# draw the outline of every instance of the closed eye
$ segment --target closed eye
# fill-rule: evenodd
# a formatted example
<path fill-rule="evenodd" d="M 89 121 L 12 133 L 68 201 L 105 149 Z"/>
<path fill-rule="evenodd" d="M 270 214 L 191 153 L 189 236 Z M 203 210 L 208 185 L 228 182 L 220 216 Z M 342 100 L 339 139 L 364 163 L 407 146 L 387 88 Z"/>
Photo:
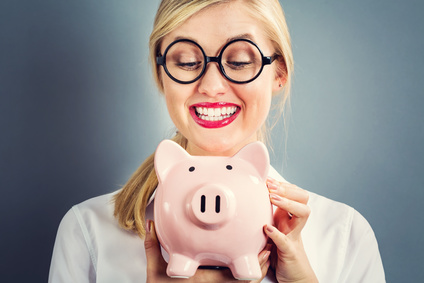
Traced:
<path fill-rule="evenodd" d="M 239 70 L 244 69 L 249 67 L 254 63 L 247 61 L 227 61 L 226 64 L 229 68 L 236 70 Z"/>
<path fill-rule="evenodd" d="M 181 62 L 176 64 L 178 67 L 184 70 L 190 71 L 199 69 L 201 67 L 202 63 L 201 61 L 196 61 L 198 62 Z"/>

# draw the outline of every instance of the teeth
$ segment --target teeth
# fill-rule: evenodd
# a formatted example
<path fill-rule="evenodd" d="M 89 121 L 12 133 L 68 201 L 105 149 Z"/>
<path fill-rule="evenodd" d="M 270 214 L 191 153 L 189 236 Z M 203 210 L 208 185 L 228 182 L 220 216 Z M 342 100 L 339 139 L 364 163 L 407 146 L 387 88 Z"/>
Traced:
<path fill-rule="evenodd" d="M 196 107 L 195 108 L 196 111 L 200 119 L 208 121 L 220 121 L 224 119 L 228 118 L 234 114 L 237 110 L 237 106 L 230 106 L 228 107 L 216 108 Z"/>
<path fill-rule="evenodd" d="M 220 108 L 216 108 L 214 112 L 215 112 L 214 115 L 216 117 L 222 116 L 221 115 L 221 109 Z"/>

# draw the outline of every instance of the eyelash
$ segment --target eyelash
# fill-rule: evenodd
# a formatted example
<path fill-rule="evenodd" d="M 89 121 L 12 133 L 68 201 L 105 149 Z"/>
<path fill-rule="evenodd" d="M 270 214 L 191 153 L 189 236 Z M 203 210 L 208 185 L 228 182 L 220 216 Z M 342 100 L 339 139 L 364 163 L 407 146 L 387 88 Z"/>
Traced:
<path fill-rule="evenodd" d="M 177 63 L 176 65 L 181 68 L 183 69 L 196 70 L 199 68 L 200 68 L 201 64 L 200 62 L 191 62 L 187 63 Z"/>
<path fill-rule="evenodd" d="M 226 62 L 226 65 L 233 69 L 242 69 L 247 67 L 253 63 L 251 62 L 243 62 L 233 61 L 231 62 Z"/>

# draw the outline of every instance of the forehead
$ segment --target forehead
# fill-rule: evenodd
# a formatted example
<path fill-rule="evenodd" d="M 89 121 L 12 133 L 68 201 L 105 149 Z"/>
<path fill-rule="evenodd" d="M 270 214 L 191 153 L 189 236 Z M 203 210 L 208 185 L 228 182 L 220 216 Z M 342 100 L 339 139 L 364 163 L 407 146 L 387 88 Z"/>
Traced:
<path fill-rule="evenodd" d="M 193 40 L 200 44 L 207 54 L 217 53 L 223 46 L 227 42 L 233 39 L 240 38 L 247 38 L 257 43 L 262 50 L 267 53 L 272 51 L 272 47 L 271 42 L 265 35 L 263 24 L 249 14 L 248 9 L 242 2 L 237 1 L 228 3 L 216 5 L 205 9 L 195 14 L 187 20 L 180 26 L 164 37 L 161 48 L 162 50 L 172 42 L 177 39 L 181 38 L 185 38 Z"/>

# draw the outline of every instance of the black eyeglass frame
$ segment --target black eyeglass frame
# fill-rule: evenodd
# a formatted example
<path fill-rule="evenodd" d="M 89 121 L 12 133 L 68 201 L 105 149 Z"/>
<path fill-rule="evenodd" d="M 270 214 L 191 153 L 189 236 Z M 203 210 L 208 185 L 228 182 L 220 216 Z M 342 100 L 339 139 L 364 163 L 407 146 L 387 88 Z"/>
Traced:
<path fill-rule="evenodd" d="M 182 84 L 190 84 L 196 81 L 201 78 L 204 74 L 206 70 L 207 64 L 211 62 L 216 62 L 222 75 L 231 82 L 238 84 L 245 84 L 251 82 L 257 78 L 261 73 L 265 65 L 270 65 L 279 55 L 275 54 L 272 56 L 264 56 L 257 44 L 252 41 L 248 39 L 236 39 L 228 42 L 221 50 L 218 56 L 207 56 L 202 47 L 196 42 L 192 40 L 188 39 L 178 39 L 169 44 L 165 50 L 163 55 L 158 55 L 156 58 L 156 63 L 162 66 L 169 77 L 176 82 Z M 237 81 L 230 78 L 225 72 L 225 70 L 221 62 L 223 53 L 228 46 L 233 43 L 239 41 L 243 41 L 247 42 L 251 44 L 257 48 L 261 56 L 262 62 L 260 69 L 256 75 L 252 78 L 248 80 L 244 81 Z M 203 66 L 202 70 L 198 76 L 192 80 L 188 81 L 183 81 L 179 80 L 171 75 L 166 66 L 166 57 L 168 52 L 173 45 L 180 42 L 188 42 L 193 44 L 197 46 L 201 51 L 203 55 L 205 64 Z"/>

